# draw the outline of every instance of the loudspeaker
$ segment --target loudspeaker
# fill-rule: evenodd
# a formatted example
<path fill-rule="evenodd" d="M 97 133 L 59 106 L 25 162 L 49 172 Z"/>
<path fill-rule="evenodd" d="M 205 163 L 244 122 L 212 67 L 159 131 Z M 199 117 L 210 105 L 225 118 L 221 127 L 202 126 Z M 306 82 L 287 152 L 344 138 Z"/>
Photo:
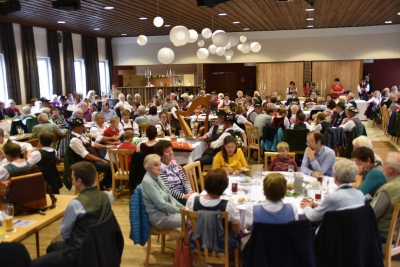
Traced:
<path fill-rule="evenodd" d="M 2 15 L 6 15 L 13 12 L 20 11 L 21 9 L 21 5 L 19 1 L 17 0 L 10 0 L 8 1 L 0 1 L 0 14 Z"/>
<path fill-rule="evenodd" d="M 81 5 L 80 0 L 52 0 L 52 4 L 53 8 L 64 10 L 68 11 L 77 10 L 81 9 Z"/>
<path fill-rule="evenodd" d="M 197 0 L 197 4 L 198 6 L 202 6 L 213 7 L 219 4 L 230 1 L 231 0 Z"/>

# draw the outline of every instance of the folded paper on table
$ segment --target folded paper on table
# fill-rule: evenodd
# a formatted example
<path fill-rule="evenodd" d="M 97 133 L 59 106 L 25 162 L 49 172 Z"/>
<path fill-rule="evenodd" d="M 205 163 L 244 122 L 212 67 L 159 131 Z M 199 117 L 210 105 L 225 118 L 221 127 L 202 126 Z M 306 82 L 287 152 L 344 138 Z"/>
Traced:
<path fill-rule="evenodd" d="M 172 142 L 171 141 L 173 150 L 178 150 L 189 151 L 193 151 L 194 149 L 189 143 L 185 142 Z"/>

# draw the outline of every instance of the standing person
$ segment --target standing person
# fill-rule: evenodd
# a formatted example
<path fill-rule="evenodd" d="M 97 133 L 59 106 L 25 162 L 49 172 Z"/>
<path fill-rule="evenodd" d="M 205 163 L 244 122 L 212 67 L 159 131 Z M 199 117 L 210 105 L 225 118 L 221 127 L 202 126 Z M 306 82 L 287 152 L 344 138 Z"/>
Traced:
<path fill-rule="evenodd" d="M 118 97 L 121 93 L 117 88 L 115 84 L 112 84 L 112 87 L 110 92 L 111 96 L 111 98 L 115 99 L 119 98 Z"/>
<path fill-rule="evenodd" d="M 320 132 L 315 131 L 307 133 L 307 145 L 302 162 L 301 169 L 302 173 L 316 177 L 319 171 L 324 175 L 329 176 L 333 175 L 332 167 L 335 162 L 335 152 L 330 148 L 326 146 L 322 145 L 322 140 L 323 136 Z"/>
<path fill-rule="evenodd" d="M 342 95 L 343 95 L 344 91 L 344 87 L 340 82 L 339 78 L 335 78 L 334 82 L 331 87 L 330 89 L 334 99 L 340 98 L 338 97 Z"/>
<path fill-rule="evenodd" d="M 303 95 L 304 97 L 308 97 L 309 95 L 309 91 L 311 88 L 312 87 L 310 81 L 305 81 L 304 85 L 303 86 Z"/>
<path fill-rule="evenodd" d="M 292 95 L 293 92 L 297 92 L 297 88 L 295 87 L 295 83 L 292 81 L 290 81 L 290 84 L 288 88 L 286 88 L 286 93 L 287 97 L 285 98 L 287 98 L 291 95 Z"/>
<path fill-rule="evenodd" d="M 96 170 L 92 163 L 86 162 L 79 162 L 71 166 L 72 174 L 72 181 L 79 195 L 67 205 L 60 228 L 61 236 L 64 241 L 51 243 L 47 250 L 47 254 L 36 259 L 31 263 L 30 267 L 43 267 L 41 266 L 53 267 L 68 266 L 66 267 L 78 266 L 81 251 L 86 233 L 90 227 L 104 221 L 111 211 L 111 205 L 114 199 L 111 193 L 99 191 L 96 187 L 93 187 L 96 175 Z"/>
<path fill-rule="evenodd" d="M 357 87 L 358 89 L 359 97 L 361 100 L 368 101 L 369 99 L 369 97 L 368 96 L 371 91 L 370 92 L 370 87 L 368 83 L 367 83 L 365 78 L 363 77 Z"/>
<path fill-rule="evenodd" d="M 365 77 L 364 76 L 366 82 L 369 86 L 369 90 L 370 92 L 374 92 L 374 84 L 372 80 L 370 78 L 370 74 L 366 74 Z"/>

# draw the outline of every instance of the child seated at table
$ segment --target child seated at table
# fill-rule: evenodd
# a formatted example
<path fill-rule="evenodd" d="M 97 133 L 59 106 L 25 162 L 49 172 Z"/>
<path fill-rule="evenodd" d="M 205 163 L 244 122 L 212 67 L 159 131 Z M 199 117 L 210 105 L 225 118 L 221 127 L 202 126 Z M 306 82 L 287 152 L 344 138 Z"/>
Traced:
<path fill-rule="evenodd" d="M 281 142 L 277 144 L 278 156 L 273 159 L 269 169 L 269 171 L 288 171 L 289 167 L 289 165 L 293 165 L 294 167 L 294 171 L 296 172 L 298 171 L 298 167 L 294 159 L 290 158 L 288 155 L 289 150 L 289 146 L 287 142 Z"/>
<path fill-rule="evenodd" d="M 127 130 L 129 131 L 124 132 L 123 137 L 124 137 L 124 141 L 118 148 L 118 150 L 131 149 L 133 149 L 136 153 L 137 148 L 133 143 L 132 145 L 132 141 L 134 137 L 134 132 L 131 130 Z M 132 154 L 129 154 L 128 159 L 128 167 L 129 165 L 130 167 L 131 161 Z"/>
<path fill-rule="evenodd" d="M 254 205 L 253 207 L 249 207 L 246 211 L 245 218 L 245 229 L 252 229 L 254 223 L 261 222 L 259 223 L 278 224 L 282 224 L 287 223 L 291 221 L 298 220 L 297 210 L 296 206 L 291 203 L 284 204 L 283 199 L 285 196 L 287 189 L 287 182 L 283 175 L 279 173 L 270 173 L 264 178 L 263 185 L 263 191 L 266 198 L 260 205 Z"/>
<path fill-rule="evenodd" d="M 110 126 L 103 132 L 103 136 L 108 137 L 113 137 L 117 135 L 118 137 L 119 135 L 119 126 L 120 118 L 117 116 L 115 116 L 110 119 Z"/>
<path fill-rule="evenodd" d="M 310 129 L 309 124 L 305 122 L 306 117 L 304 113 L 300 113 L 297 117 L 297 122 L 291 125 L 292 129 L 297 130 L 306 129 Z"/>

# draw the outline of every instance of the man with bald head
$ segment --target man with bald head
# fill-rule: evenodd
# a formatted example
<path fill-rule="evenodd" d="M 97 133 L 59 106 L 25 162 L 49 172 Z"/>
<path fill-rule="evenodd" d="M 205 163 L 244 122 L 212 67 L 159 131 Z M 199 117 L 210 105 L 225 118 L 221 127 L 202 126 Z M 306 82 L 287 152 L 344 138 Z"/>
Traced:
<path fill-rule="evenodd" d="M 55 134 L 59 136 L 59 137 L 63 136 L 67 133 L 67 129 L 60 130 L 57 126 L 57 125 L 49 123 L 48 119 L 48 115 L 46 113 L 42 113 L 38 116 L 38 120 L 39 124 L 34 126 L 32 130 L 32 134 L 30 138 L 30 140 L 39 138 L 39 134 L 43 132 L 47 132 L 53 135 Z M 56 147 L 56 143 L 53 143 L 51 147 L 54 148 Z"/>
<path fill-rule="evenodd" d="M 387 180 L 387 183 L 381 186 L 376 193 L 371 203 L 371 205 L 374 210 L 378 223 L 378 227 L 381 235 L 382 241 L 386 241 L 387 236 L 392 217 L 393 211 L 396 204 L 400 202 L 400 152 L 390 152 L 387 154 L 387 158 L 383 166 L 383 172 Z"/>

